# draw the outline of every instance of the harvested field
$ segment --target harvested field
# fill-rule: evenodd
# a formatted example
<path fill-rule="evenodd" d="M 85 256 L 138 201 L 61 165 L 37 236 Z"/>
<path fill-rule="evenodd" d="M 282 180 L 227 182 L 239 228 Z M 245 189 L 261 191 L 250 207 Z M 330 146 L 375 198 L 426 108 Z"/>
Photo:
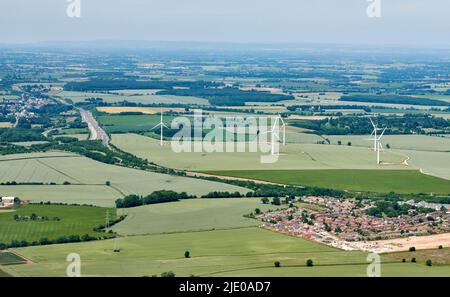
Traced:
<path fill-rule="evenodd" d="M 373 243 L 377 245 L 386 247 L 388 249 L 393 252 L 408 251 L 410 247 L 414 247 L 418 250 L 431 249 L 437 249 L 441 245 L 444 247 L 450 247 L 450 233 L 444 233 L 435 235 L 423 236 L 404 238 L 392 239 L 388 240 L 374 241 Z"/>

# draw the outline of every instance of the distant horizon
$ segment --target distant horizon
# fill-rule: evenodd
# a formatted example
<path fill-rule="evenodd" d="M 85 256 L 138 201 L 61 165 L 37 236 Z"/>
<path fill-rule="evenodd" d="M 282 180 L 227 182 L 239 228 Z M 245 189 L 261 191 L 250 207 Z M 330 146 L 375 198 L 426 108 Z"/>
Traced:
<path fill-rule="evenodd" d="M 119 48 L 128 47 L 134 45 L 172 45 L 180 44 L 187 45 L 208 45 L 212 46 L 217 45 L 223 45 L 258 46 L 275 46 L 291 48 L 295 47 L 316 48 L 321 47 L 326 48 L 336 46 L 343 48 L 380 49 L 384 48 L 393 49 L 410 49 L 433 50 L 443 50 L 450 49 L 450 44 L 414 44 L 386 43 L 382 44 L 378 43 L 361 43 L 331 42 L 315 42 L 263 41 L 254 42 L 236 41 L 213 41 L 191 40 L 155 40 L 111 39 L 94 39 L 90 40 L 50 40 L 30 42 L 2 42 L 0 39 L 0 46 L 24 46 L 28 47 L 39 46 L 62 45 L 75 46 L 82 46 L 85 44 L 96 44 L 101 46 L 106 44 L 105 48 L 114 45 L 110 48 Z"/>
<path fill-rule="evenodd" d="M 249 44 L 355 44 L 371 46 L 377 45 L 411 47 L 450 47 L 449 33 L 450 23 L 448 16 L 450 5 L 449 0 L 380 0 L 381 6 L 379 18 L 367 13 L 371 3 L 366 0 L 277 0 L 213 0 L 134 0 L 120 1 L 98 0 L 81 0 L 79 18 L 67 12 L 71 3 L 64 0 L 1 0 L 0 5 L 0 27 L 8 29 L 0 31 L 0 43 L 9 44 L 26 44 L 56 42 L 91 42 L 99 40 L 133 40 L 177 42 L 197 42 Z"/>

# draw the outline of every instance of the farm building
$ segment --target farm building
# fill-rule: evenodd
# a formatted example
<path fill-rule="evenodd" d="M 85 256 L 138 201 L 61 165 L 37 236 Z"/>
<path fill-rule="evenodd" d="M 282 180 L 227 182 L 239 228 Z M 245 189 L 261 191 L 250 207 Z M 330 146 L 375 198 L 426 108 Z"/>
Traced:
<path fill-rule="evenodd" d="M 0 200 L 0 208 L 8 208 L 13 206 L 20 201 L 19 200 L 17 197 L 1 197 Z"/>

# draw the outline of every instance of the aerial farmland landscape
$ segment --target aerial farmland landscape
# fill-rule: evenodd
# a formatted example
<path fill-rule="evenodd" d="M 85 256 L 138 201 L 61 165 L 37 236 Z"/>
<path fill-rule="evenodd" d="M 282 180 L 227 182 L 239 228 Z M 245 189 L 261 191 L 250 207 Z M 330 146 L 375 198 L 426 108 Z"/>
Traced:
<path fill-rule="evenodd" d="M 151 5 L 132 0 L 127 7 L 108 8 L 109 16 L 94 13 L 103 0 L 80 6 L 76 0 L 51 6 L 43 13 L 61 26 L 60 30 L 48 20 L 38 20 L 35 35 L 3 12 L 10 8 L 22 11 L 33 24 L 33 7 L 6 1 L 0 13 L 0 25 L 8 21 L 18 26 L 10 32 L 0 32 L 0 277 L 193 277 L 197 278 L 356 277 L 450 277 L 450 43 L 437 37 L 449 35 L 449 20 L 438 13 L 434 23 L 426 24 L 434 33 L 415 32 L 427 38 L 426 45 L 412 41 L 411 32 L 402 27 L 388 30 L 394 16 L 414 24 L 403 12 L 413 8 L 430 18 L 415 0 L 407 10 L 400 4 L 382 6 L 387 16 L 377 16 L 376 0 L 360 3 L 344 14 L 371 32 L 374 40 L 359 34 L 335 17 L 340 33 L 332 34 L 321 26 L 302 36 L 291 36 L 292 30 L 279 25 L 277 31 L 224 7 L 217 19 L 192 20 L 188 15 L 198 3 L 176 12 L 180 19 L 188 18 L 193 23 L 169 25 L 162 18 L 168 7 L 156 0 L 151 21 L 137 11 Z M 311 15 L 331 13 L 324 8 L 286 1 L 304 10 L 297 26 L 316 24 Z M 163 28 L 138 29 L 130 24 L 115 28 L 115 23 L 131 18 L 126 12 L 136 14 L 136 24 L 167 25 Z M 256 7 L 256 12 L 278 24 L 295 15 L 285 11 L 274 17 Z M 215 15 L 215 5 L 202 1 L 205 14 Z M 234 22 L 257 24 L 238 32 Z M 203 27 L 209 24 L 219 33 L 213 34 Z M 276 7 L 271 1 L 263 1 L 262 7 Z M 94 18 L 106 18 L 104 24 Z M 440 2 L 448 10 L 449 3 Z"/>

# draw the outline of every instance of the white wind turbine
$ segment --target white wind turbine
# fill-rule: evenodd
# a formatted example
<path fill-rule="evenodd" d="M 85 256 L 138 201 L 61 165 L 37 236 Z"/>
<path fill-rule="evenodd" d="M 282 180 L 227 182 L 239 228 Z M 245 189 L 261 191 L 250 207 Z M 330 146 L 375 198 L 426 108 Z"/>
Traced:
<path fill-rule="evenodd" d="M 163 112 L 161 107 L 161 111 L 160 114 L 161 116 L 160 123 L 153 127 L 152 130 L 156 129 L 156 128 L 160 127 L 160 145 L 163 146 L 163 129 L 165 128 L 169 128 L 164 124 L 163 119 Z"/>
<path fill-rule="evenodd" d="M 269 131 L 264 132 L 264 134 L 269 134 L 270 132 L 271 138 L 271 153 L 272 155 L 276 155 L 280 152 L 276 152 L 275 146 L 276 142 L 280 142 L 283 141 L 284 146 L 285 144 L 285 124 L 281 116 L 275 117 L 275 121 L 273 125 Z M 283 140 L 281 140 L 279 132 L 279 121 L 281 122 L 282 126 L 283 136 Z"/>
<path fill-rule="evenodd" d="M 286 125 L 281 115 L 278 115 L 280 116 L 276 119 L 279 119 L 281 123 L 283 136 L 283 140 L 282 140 L 284 147 L 286 144 Z"/>
<path fill-rule="evenodd" d="M 369 118 L 372 125 L 374 129 L 371 134 L 370 137 L 374 136 L 372 137 L 374 138 L 370 138 L 367 140 L 373 140 L 374 142 L 373 147 L 373 151 L 377 152 L 377 137 L 378 131 L 379 131 L 383 130 L 376 125 L 375 124 L 371 118 Z"/>
<path fill-rule="evenodd" d="M 381 162 L 380 157 L 380 151 L 383 150 L 383 146 L 381 142 L 381 140 L 386 130 L 386 128 L 384 128 L 382 132 L 378 138 L 376 138 L 376 142 L 377 162 L 378 166 Z"/>

